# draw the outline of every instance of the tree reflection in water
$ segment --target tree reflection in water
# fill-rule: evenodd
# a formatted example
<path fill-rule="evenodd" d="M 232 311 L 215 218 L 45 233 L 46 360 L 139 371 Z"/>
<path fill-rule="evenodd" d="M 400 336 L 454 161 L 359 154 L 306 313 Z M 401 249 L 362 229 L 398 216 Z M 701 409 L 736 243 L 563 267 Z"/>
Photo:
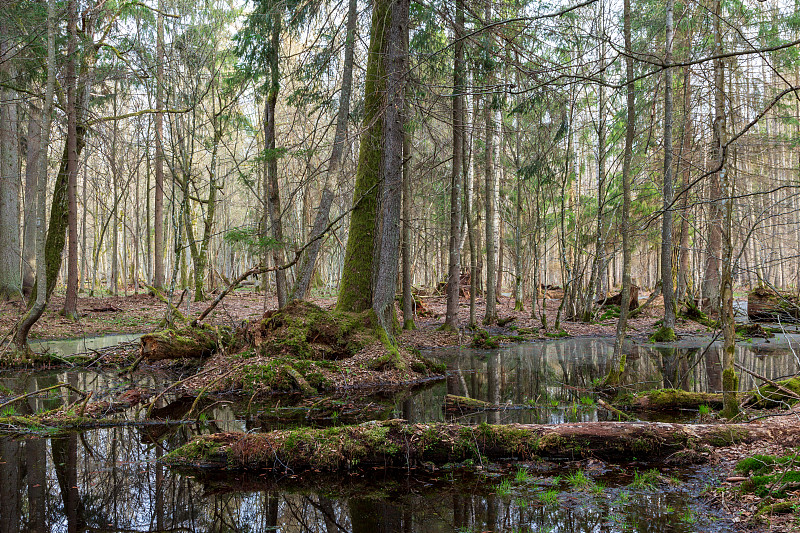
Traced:
<path fill-rule="evenodd" d="M 287 531 L 363 532 L 402 531 L 611 531 L 729 531 L 726 521 L 691 522 L 677 520 L 697 498 L 680 487 L 654 492 L 626 491 L 624 478 L 603 479 L 608 488 L 596 493 L 576 491 L 553 481 L 551 472 L 536 473 L 538 465 L 531 465 L 531 481 L 501 492 L 499 473 L 479 475 L 442 470 L 432 473 L 417 469 L 391 474 L 373 470 L 334 476 L 252 475 L 228 473 L 220 477 L 199 479 L 200 474 L 175 472 L 157 462 L 165 453 L 190 439 L 192 435 L 235 422 L 243 427 L 255 427 L 232 411 L 218 411 L 207 425 L 184 425 L 165 429 L 122 427 L 100 429 L 58 438 L 0 439 L 0 533 L 23 531 L 212 531 L 216 532 Z M 397 400 L 392 415 L 416 422 L 455 420 L 463 423 L 496 422 L 562 422 L 566 420 L 596 420 L 603 413 L 578 401 L 605 372 L 611 344 L 604 339 L 569 339 L 543 343 L 513 346 L 492 352 L 468 350 L 443 354 L 452 370 L 446 381 Z M 714 358 L 716 347 L 678 345 L 670 347 L 630 346 L 628 381 L 641 388 L 676 387 L 700 391 L 716 389 Z M 740 346 L 737 360 L 764 376 L 776 377 L 795 372 L 797 363 L 788 347 Z M 537 409 L 511 409 L 463 415 L 444 411 L 444 397 L 449 393 L 499 404 L 537 404 Z M 3 385 L 27 391 L 77 377 L 30 374 L 17 383 L 2 380 Z M 60 399 L 32 399 L 16 407 L 22 414 L 59 405 Z M 547 503 L 541 494 L 556 489 L 558 501 Z M 753 386 L 743 374 L 743 388 Z"/>

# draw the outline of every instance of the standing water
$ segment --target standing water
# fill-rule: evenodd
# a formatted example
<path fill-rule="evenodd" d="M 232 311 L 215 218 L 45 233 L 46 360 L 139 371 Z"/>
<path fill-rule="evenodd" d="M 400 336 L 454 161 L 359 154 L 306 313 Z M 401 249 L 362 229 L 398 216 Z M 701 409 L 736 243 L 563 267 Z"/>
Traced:
<path fill-rule="evenodd" d="M 270 427 L 261 414 L 274 411 L 275 403 L 248 409 L 217 403 L 192 422 L 176 425 L 117 426 L 54 437 L 0 438 L 0 524 L 8 531 L 370 531 L 486 531 L 719 532 L 736 531 L 735 525 L 703 504 L 699 487 L 716 480 L 710 471 L 659 468 L 660 476 L 643 476 L 652 465 L 635 460 L 619 467 L 594 460 L 520 462 L 436 468 L 421 466 L 400 472 L 355 469 L 343 475 L 202 472 L 170 470 L 159 459 L 197 434 L 224 431 L 255 431 Z M 521 422 L 550 423 L 604 419 L 607 415 L 596 407 L 590 389 L 607 371 L 613 346 L 609 338 L 579 338 L 507 346 L 498 350 L 442 349 L 426 354 L 449 364 L 448 379 L 403 397 L 374 399 L 387 407 L 380 416 L 403 417 L 412 422 L 457 421 L 464 424 Z M 629 382 L 639 389 L 670 387 L 699 391 L 715 391 L 719 347 L 701 337 L 666 345 L 628 345 Z M 130 382 L 111 373 L 76 371 L 0 374 L 3 397 L 64 381 L 102 396 L 103 391 L 130 386 Z M 790 336 L 740 345 L 736 360 L 754 372 L 774 379 L 796 371 L 799 365 L 792 348 L 799 338 Z M 476 413 L 459 413 L 446 408 L 447 394 L 482 400 L 500 408 Z M 60 396 L 46 399 L 30 399 L 15 406 L 19 413 L 59 406 Z M 157 390 L 164 387 L 166 377 L 143 372 L 133 377 L 136 385 Z M 675 415 L 691 421 L 697 414 L 688 412 Z M 337 422 L 335 413 L 323 423 Z M 752 385 L 742 376 L 743 389 Z"/>

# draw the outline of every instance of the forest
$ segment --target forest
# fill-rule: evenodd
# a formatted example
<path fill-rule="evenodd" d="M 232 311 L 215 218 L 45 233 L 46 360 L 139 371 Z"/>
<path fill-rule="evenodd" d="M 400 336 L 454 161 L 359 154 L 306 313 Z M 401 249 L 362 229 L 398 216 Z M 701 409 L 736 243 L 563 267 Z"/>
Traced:
<path fill-rule="evenodd" d="M 176 468 L 276 469 L 270 458 L 301 471 L 351 471 L 359 465 L 459 464 L 474 476 L 473 462 L 569 457 L 617 464 L 631 452 L 656 463 L 679 454 L 707 464 L 706 448 L 719 448 L 732 473 L 713 483 L 742 483 L 760 500 L 739 499 L 740 515 L 781 515 L 763 527 L 784 531 L 800 507 L 793 489 L 800 475 L 793 425 L 773 412 L 800 401 L 800 335 L 800 4 L 765 0 L 547 0 L 534 5 L 520 0 L 345 0 L 6 0 L 0 3 L 0 336 L 0 459 L 26 464 L 24 436 L 49 428 L 55 494 L 71 527 L 92 527 L 89 498 L 68 502 L 65 463 L 80 471 L 75 432 L 101 447 L 103 425 L 164 423 L 164 433 L 145 430 L 147 464 L 157 462 L 160 479 Z M 274 479 L 263 491 L 264 520 L 275 526 L 293 512 L 331 531 L 344 520 L 352 531 L 432 525 L 383 499 L 352 500 L 353 487 L 335 484 L 338 500 L 283 487 Z M 453 527 L 501 529 L 495 496 L 454 490 Z M 571 522 L 575 516 L 524 517 L 523 506 L 505 517 L 520 528 Z M 24 515 L 21 493 L 1 496 L 0 517 Z M 83 346 L 62 354 L 46 340 L 79 336 Z M 669 429 L 644 411 L 681 411 Z M 238 494 L 239 489 L 199 475 L 206 489 Z M 89 347 L 87 337 L 122 334 L 111 346 Z M 524 499 L 529 487 L 518 472 L 508 490 Z M 175 420 L 216 423 L 216 428 L 171 428 Z M 219 517 L 203 527 L 237 530 Z M 757 474 L 782 480 L 758 489 Z M 714 504 L 685 512 L 710 517 Z M 772 456 L 749 471 L 744 460 Z M 707 531 L 684 519 L 680 531 Z M 504 404 L 525 414 L 497 416 Z M 21 485 L 27 466 L 9 470 Z"/>

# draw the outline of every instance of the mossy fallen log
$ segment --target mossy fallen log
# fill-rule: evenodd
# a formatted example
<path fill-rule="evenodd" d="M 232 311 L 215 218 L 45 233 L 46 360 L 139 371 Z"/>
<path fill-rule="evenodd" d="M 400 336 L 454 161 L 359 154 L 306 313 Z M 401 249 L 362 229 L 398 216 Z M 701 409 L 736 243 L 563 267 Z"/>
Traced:
<path fill-rule="evenodd" d="M 181 359 L 185 358 L 194 359 L 210 356 L 221 348 L 229 346 L 234 339 L 230 328 L 223 327 L 204 326 L 183 328 L 178 330 L 169 329 L 141 336 L 141 355 L 149 361 L 155 361 L 169 359 Z"/>
<path fill-rule="evenodd" d="M 800 396 L 800 376 L 788 379 L 779 381 L 760 387 L 749 394 L 747 399 L 744 403 L 746 406 L 760 408 L 769 408 L 784 407 L 795 404 Z"/>
<path fill-rule="evenodd" d="M 748 293 L 748 317 L 754 321 L 766 321 L 770 322 L 781 321 L 797 321 L 800 317 L 800 299 L 797 295 L 782 291 L 774 290 L 760 285 Z"/>
<path fill-rule="evenodd" d="M 763 424 L 698 425 L 648 422 L 596 422 L 553 425 L 524 425 L 520 424 L 468 426 L 444 423 L 410 424 L 401 419 L 335 428 L 279 430 L 259 434 L 225 433 L 202 436 L 168 454 L 164 459 L 167 464 L 199 466 L 233 470 L 266 469 L 302 471 L 308 469 L 327 471 L 343 470 L 361 466 L 403 468 L 424 463 L 444 464 L 457 462 L 514 459 L 599 457 L 605 460 L 664 459 L 677 452 L 765 440 L 794 443 L 800 434 L 800 427 Z"/>
<path fill-rule="evenodd" d="M 702 404 L 714 408 L 723 408 L 723 395 L 715 393 L 705 393 L 691 392 L 675 389 L 659 389 L 620 396 L 612 402 L 616 407 L 645 411 L 674 411 L 684 409 L 698 409 Z"/>

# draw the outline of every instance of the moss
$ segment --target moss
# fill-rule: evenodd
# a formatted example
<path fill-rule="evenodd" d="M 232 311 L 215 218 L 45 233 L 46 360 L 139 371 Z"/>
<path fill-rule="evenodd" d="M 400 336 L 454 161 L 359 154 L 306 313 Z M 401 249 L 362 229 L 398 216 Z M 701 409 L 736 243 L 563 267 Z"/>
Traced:
<path fill-rule="evenodd" d="M 698 393 L 675 389 L 657 389 L 633 394 L 628 393 L 617 397 L 613 400 L 614 405 L 652 410 L 660 410 L 697 409 L 702 405 L 711 405 L 717 407 L 722 407 L 723 399 L 721 394 L 703 393 Z"/>
<path fill-rule="evenodd" d="M 715 447 L 725 447 L 744 442 L 748 434 L 746 430 L 738 428 L 722 425 L 710 433 L 706 440 L 711 445 Z"/>
<path fill-rule="evenodd" d="M 195 464 L 216 461 L 218 461 L 222 453 L 222 444 L 223 443 L 200 437 L 170 452 L 160 460 L 168 464 L 175 463 L 191 463 Z"/>
<path fill-rule="evenodd" d="M 800 513 L 800 504 L 796 501 L 782 501 L 784 502 L 771 503 L 763 506 L 756 512 L 755 517 L 761 517 L 766 515 L 796 513 Z"/>
<path fill-rule="evenodd" d="M 627 362 L 627 354 L 623 353 L 620 357 L 618 366 L 612 365 L 608 373 L 602 382 L 602 388 L 615 388 L 619 386 L 623 375 L 625 371 Z"/>
<path fill-rule="evenodd" d="M 692 299 L 686 299 L 687 308 L 686 312 L 681 314 L 682 317 L 696 322 L 709 328 L 716 329 L 719 324 L 718 322 L 709 318 L 696 304 Z"/>
<path fill-rule="evenodd" d="M 603 312 L 597 319 L 598 323 L 604 321 L 611 319 L 619 318 L 621 311 L 619 305 L 611 304 L 606 306 Z"/>
<path fill-rule="evenodd" d="M 382 151 L 383 122 L 379 117 L 384 104 L 386 80 L 382 51 L 387 33 L 387 24 L 390 2 L 378 1 L 374 4 L 372 16 L 364 91 L 363 121 L 364 131 L 361 135 L 352 210 L 337 305 L 337 311 L 363 311 L 371 307 L 375 224 L 380 186 Z"/>
<path fill-rule="evenodd" d="M 757 389 L 748 400 L 747 404 L 759 408 L 766 408 L 785 407 L 793 404 L 797 402 L 797 398 L 790 397 L 772 385 L 766 385 Z M 777 382 L 781 386 L 799 395 L 800 395 L 800 377 L 795 377 L 786 380 L 782 380 Z"/>
<path fill-rule="evenodd" d="M 736 472 L 746 476 L 751 474 L 762 475 L 771 472 L 775 466 L 787 465 L 793 463 L 799 459 L 795 456 L 777 457 L 778 456 L 756 454 L 756 455 L 744 459 L 738 462 L 735 467 Z"/>
<path fill-rule="evenodd" d="M 558 329 L 558 330 L 552 332 L 548 331 L 545 331 L 544 334 L 546 337 L 553 338 L 563 338 L 571 336 L 566 331 L 562 329 Z"/>
<path fill-rule="evenodd" d="M 723 395 L 723 409 L 720 414 L 722 417 L 730 419 L 738 415 L 740 411 L 737 393 L 739 383 L 739 379 L 733 368 L 725 368 L 722 373 Z"/>
<path fill-rule="evenodd" d="M 475 348 L 484 349 L 495 349 L 499 347 L 499 343 L 500 337 L 496 336 L 490 336 L 487 330 L 483 329 L 478 329 L 476 333 L 473 336 L 471 346 Z"/>
<path fill-rule="evenodd" d="M 744 492 L 751 492 L 762 498 L 769 496 L 779 498 L 787 497 L 787 490 L 800 483 L 800 471 L 792 470 L 788 471 L 757 476 L 753 476 L 742 484 L 741 489 Z"/>
<path fill-rule="evenodd" d="M 662 326 L 652 334 L 649 338 L 650 341 L 655 343 L 670 342 L 677 340 L 677 336 L 673 328 Z"/>

